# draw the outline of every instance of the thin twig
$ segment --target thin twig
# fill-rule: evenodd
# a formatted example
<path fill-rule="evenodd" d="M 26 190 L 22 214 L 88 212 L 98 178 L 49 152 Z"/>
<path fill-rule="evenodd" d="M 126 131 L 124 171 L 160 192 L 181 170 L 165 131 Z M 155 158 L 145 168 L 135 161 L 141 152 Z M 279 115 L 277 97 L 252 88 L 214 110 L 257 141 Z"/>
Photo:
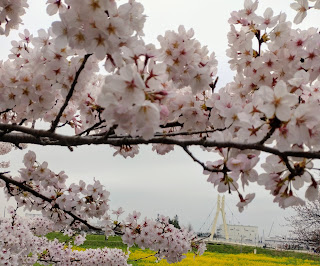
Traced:
<path fill-rule="evenodd" d="M 137 261 L 151 257 L 152 257 L 158 254 L 158 251 L 157 253 L 149 255 L 148 256 L 133 260 L 128 260 L 128 262 L 133 262 Z"/>
<path fill-rule="evenodd" d="M 225 170 L 221 169 L 222 170 L 218 169 L 215 169 L 209 168 L 202 162 L 195 157 L 187 147 L 188 146 L 181 147 L 184 149 L 184 150 L 193 160 L 194 161 L 200 165 L 201 165 L 203 169 L 211 172 L 225 172 Z"/>
<path fill-rule="evenodd" d="M 8 108 L 5 110 L 0 112 L 0 116 L 1 115 L 4 113 L 8 112 L 12 110 L 12 108 Z"/>
<path fill-rule="evenodd" d="M 269 132 L 268 130 L 268 132 L 265 136 L 259 143 L 260 144 L 264 144 L 270 137 L 271 139 L 271 137 L 275 131 L 277 129 L 274 127 L 273 126 Z"/>
<path fill-rule="evenodd" d="M 224 131 L 229 128 L 220 128 L 218 129 L 206 130 L 198 131 L 182 132 L 164 133 L 159 133 L 155 134 L 155 137 L 163 137 L 180 136 L 188 136 L 202 134 L 206 134 L 213 133 L 219 131 Z"/>
<path fill-rule="evenodd" d="M 177 121 L 173 122 L 170 122 L 164 125 L 160 125 L 160 128 L 164 128 L 175 127 L 183 127 L 183 124 L 182 124 Z"/>
<path fill-rule="evenodd" d="M 210 238 L 211 235 L 210 233 L 210 236 L 205 237 L 201 238 L 198 239 L 194 241 L 194 243 L 198 243 L 206 239 Z"/>
<path fill-rule="evenodd" d="M 76 135 L 79 136 L 80 136 L 84 134 L 89 135 L 90 131 L 91 131 L 95 129 L 101 125 L 103 123 L 107 121 L 104 120 L 102 120 L 98 122 L 94 124 L 94 125 L 87 129 L 83 131 Z"/>
<path fill-rule="evenodd" d="M 219 79 L 219 77 L 217 77 L 213 83 L 209 84 L 209 85 L 211 89 L 213 93 L 214 91 L 214 90 L 216 87 L 217 83 Z"/>
<path fill-rule="evenodd" d="M 213 133 L 219 131 L 221 132 L 229 128 L 222 128 L 220 129 L 205 130 L 199 131 L 189 131 L 191 132 L 185 131 L 180 132 L 164 133 L 157 133 L 153 136 L 158 137 L 163 137 L 182 136 L 189 136 L 196 135 Z M 111 131 L 108 137 L 111 138 L 115 139 L 119 139 L 124 138 L 124 136 L 112 135 L 110 135 L 112 133 L 114 133 L 114 131 Z M 101 136 L 106 135 L 105 131 L 104 133 L 95 134 L 92 136 Z M 126 136 L 126 138 L 132 138 L 132 136 Z"/>

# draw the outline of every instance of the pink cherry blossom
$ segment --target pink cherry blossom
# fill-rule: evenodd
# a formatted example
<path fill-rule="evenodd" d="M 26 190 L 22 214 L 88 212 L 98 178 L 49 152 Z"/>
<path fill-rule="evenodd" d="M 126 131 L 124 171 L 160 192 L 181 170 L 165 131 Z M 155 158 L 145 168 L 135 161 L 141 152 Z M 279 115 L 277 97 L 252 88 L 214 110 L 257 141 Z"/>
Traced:
<path fill-rule="evenodd" d="M 308 1 L 309 0 L 294 0 L 297 1 L 291 4 L 290 3 L 291 8 L 292 8 L 298 12 L 294 19 L 294 23 L 298 24 L 302 22 L 307 15 L 307 12 L 309 8 Z"/>
<path fill-rule="evenodd" d="M 288 92 L 286 84 L 282 81 L 279 81 L 273 90 L 269 87 L 263 86 L 259 94 L 264 96 L 264 104 L 260 108 L 261 111 L 265 113 L 268 118 L 273 118 L 271 117 L 276 116 L 279 120 L 284 121 L 289 121 L 291 114 L 291 107 L 298 103 L 298 97 L 295 95 Z"/>
<path fill-rule="evenodd" d="M 176 229 L 163 214 L 156 221 L 148 218 L 141 219 L 141 213 L 135 210 L 120 221 L 119 216 L 124 212 L 121 207 L 113 212 L 115 222 L 110 215 L 110 194 L 98 180 L 73 182 L 64 171 L 53 171 L 48 162 L 42 162 L 31 150 L 23 156 L 23 165 L 16 175 L 11 174 L 9 155 L 14 150 L 27 148 L 27 144 L 46 146 L 64 146 L 72 150 L 81 145 L 108 145 L 115 150 L 114 154 L 132 158 L 139 153 L 141 144 L 152 145 L 152 150 L 163 156 L 179 145 L 191 159 L 202 167 L 209 183 L 221 193 L 235 193 L 241 201 L 237 204 L 240 212 L 254 199 L 256 193 L 242 194 L 254 182 L 268 190 L 276 203 L 282 208 L 304 204 L 304 199 L 315 200 L 319 195 L 319 179 L 314 166 L 319 157 L 320 141 L 320 124 L 318 113 L 320 98 L 320 83 L 319 34 L 316 28 L 296 29 L 283 13 L 275 14 L 270 7 L 261 14 L 258 8 L 258 1 L 245 0 L 243 9 L 231 13 L 227 52 L 230 67 L 235 73 L 233 81 L 221 86 L 217 76 L 217 61 L 214 53 L 196 39 L 196 31 L 181 26 L 175 31 L 169 30 L 158 37 L 158 44 L 147 44 L 143 31 L 146 18 L 143 5 L 133 0 L 122 3 L 112 0 L 47 0 L 47 15 L 56 15 L 50 29 L 40 29 L 35 35 L 26 29 L 12 42 L 7 60 L 0 61 L 0 153 L 3 157 L 0 167 L 9 167 L 8 172 L 0 173 L 0 185 L 8 199 L 14 198 L 18 207 L 9 209 L 10 217 L 0 222 L 0 265 L 32 265 L 41 259 L 57 261 L 57 265 L 70 265 L 76 261 L 83 265 L 127 265 L 129 255 L 120 250 L 108 248 L 82 251 L 72 250 L 72 241 L 77 246 L 85 241 L 85 235 L 78 234 L 76 229 L 84 226 L 104 231 L 106 236 L 120 234 L 124 243 L 155 251 L 157 260 L 165 259 L 170 263 L 180 262 L 190 250 L 199 255 L 205 251 L 205 244 L 197 240 L 194 233 L 184 229 Z M 26 0 L 0 0 L 0 35 L 7 35 L 22 24 L 22 16 L 28 6 Z M 300 23 L 305 18 L 309 9 L 320 9 L 320 0 L 310 0 L 314 6 L 306 0 L 296 0 L 290 6 L 298 12 L 293 22 Z M 50 241 L 42 236 L 53 230 L 64 231 L 70 238 L 69 242 Z M 22 207 L 29 211 L 40 212 L 44 218 L 27 221 L 17 215 L 17 209 Z M 211 158 L 205 164 L 192 153 L 190 146 L 199 146 Z M 89 224 L 93 220 L 103 220 L 103 229 Z M 301 189 L 305 195 L 297 196 Z"/>

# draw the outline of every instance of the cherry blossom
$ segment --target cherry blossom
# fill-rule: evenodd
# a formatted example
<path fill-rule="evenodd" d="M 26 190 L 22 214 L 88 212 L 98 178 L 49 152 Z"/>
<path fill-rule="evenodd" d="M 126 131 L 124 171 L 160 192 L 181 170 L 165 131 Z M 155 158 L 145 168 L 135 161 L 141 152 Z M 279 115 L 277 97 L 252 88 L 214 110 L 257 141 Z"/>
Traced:
<path fill-rule="evenodd" d="M 309 10 L 308 0 L 294 0 L 297 2 L 290 5 L 294 10 L 298 11 L 298 12 L 294 19 L 294 22 L 298 24 L 302 22 L 306 16 L 307 14 L 308 8 Z"/>
<path fill-rule="evenodd" d="M 230 68 L 236 72 L 233 80 L 221 88 L 217 74 L 217 62 L 215 54 L 197 40 L 195 30 L 179 26 L 177 30 L 169 30 L 158 36 L 158 44 L 146 43 L 143 30 L 146 17 L 143 5 L 134 0 L 119 4 L 112 0 L 47 0 L 47 15 L 56 15 L 50 29 L 39 29 L 38 34 L 32 34 L 26 29 L 12 42 L 7 61 L 0 61 L 0 154 L 3 158 L 0 166 L 9 170 L 0 174 L 0 187 L 4 189 L 8 199 L 14 198 L 18 208 L 41 212 L 44 218 L 26 222 L 18 216 L 15 208 L 8 209 L 11 217 L 1 223 L 0 253 L 1 264 L 21 265 L 39 262 L 54 262 L 58 265 L 80 264 L 85 265 L 128 265 L 128 254 L 120 250 L 103 249 L 80 251 L 73 251 L 71 246 L 83 243 L 85 236 L 76 232 L 82 226 L 97 230 L 103 230 L 106 235 L 119 234 L 128 246 L 136 245 L 155 251 L 155 257 L 173 263 L 183 260 L 186 252 L 193 251 L 198 255 L 204 253 L 205 245 L 197 240 L 193 232 L 172 227 L 164 215 L 157 220 L 145 218 L 136 210 L 120 220 L 123 211 L 121 207 L 110 215 L 109 191 L 97 180 L 69 182 L 70 178 L 63 170 L 56 172 L 50 169 L 50 162 L 42 162 L 33 151 L 28 150 L 23 159 L 23 166 L 13 176 L 8 156 L 15 149 L 25 149 L 27 144 L 46 146 L 51 145 L 66 147 L 71 151 L 79 145 L 108 145 L 115 150 L 114 154 L 132 158 L 140 152 L 139 144 L 152 145 L 152 150 L 163 156 L 179 146 L 196 163 L 202 167 L 208 181 L 220 192 L 235 193 L 239 198 L 238 208 L 241 212 L 254 198 L 250 184 L 255 183 L 267 189 L 281 208 L 304 204 L 304 200 L 315 200 L 319 194 L 319 180 L 315 163 L 319 156 L 320 127 L 317 112 L 320 101 L 320 39 L 317 28 L 295 29 L 284 13 L 275 14 L 271 7 L 258 13 L 258 1 L 245 0 L 242 10 L 231 12 L 227 54 Z M 26 0 L 0 0 L 0 34 L 5 35 L 18 28 L 28 4 Z M 298 12 L 293 23 L 301 23 L 309 9 L 320 9 L 320 0 L 296 0 L 290 6 Z M 71 239 L 66 244 L 40 237 L 52 230 L 64 231 Z M 204 163 L 191 152 L 191 146 L 197 146 L 208 152 L 211 159 Z M 91 219 L 101 219 L 105 225 L 102 229 L 90 224 Z M 70 128 L 68 135 L 61 134 L 60 128 Z"/>
<path fill-rule="evenodd" d="M 289 121 L 291 114 L 291 107 L 298 103 L 298 97 L 288 92 L 286 85 L 282 80 L 272 89 L 263 85 L 259 93 L 261 96 L 264 95 L 264 102 L 262 106 L 260 106 L 260 110 L 265 113 L 266 117 L 271 118 L 275 115 L 279 120 L 284 121 Z"/>
<path fill-rule="evenodd" d="M 254 198 L 255 197 L 255 193 L 253 193 L 251 194 L 246 195 L 246 197 L 239 200 L 241 201 L 237 204 L 237 208 L 238 207 L 240 212 L 242 212 L 243 211 L 245 206 L 251 202 Z"/>

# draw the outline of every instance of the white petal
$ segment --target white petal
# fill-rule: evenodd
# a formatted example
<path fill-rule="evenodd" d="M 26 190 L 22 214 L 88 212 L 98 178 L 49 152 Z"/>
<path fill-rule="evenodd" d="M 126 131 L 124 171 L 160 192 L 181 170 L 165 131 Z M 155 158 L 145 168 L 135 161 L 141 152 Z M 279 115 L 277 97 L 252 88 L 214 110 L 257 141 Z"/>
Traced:
<path fill-rule="evenodd" d="M 273 10 L 271 8 L 267 8 L 264 13 L 264 15 L 263 13 L 264 18 L 271 18 L 273 15 Z"/>
<path fill-rule="evenodd" d="M 46 11 L 48 15 L 52 16 L 52 15 L 56 14 L 58 10 L 58 6 L 55 4 L 49 4 L 47 7 Z"/>
<path fill-rule="evenodd" d="M 298 12 L 294 19 L 294 23 L 297 24 L 301 23 L 306 16 L 307 14 L 307 12 Z"/>
<path fill-rule="evenodd" d="M 67 36 L 63 35 L 58 36 L 55 40 L 55 46 L 60 49 L 65 48 L 67 45 Z"/>
<path fill-rule="evenodd" d="M 298 96 L 293 94 L 288 94 L 284 96 L 283 95 L 281 103 L 285 105 L 290 106 L 290 107 L 295 105 L 297 104 L 299 100 L 298 101 Z"/>
<path fill-rule="evenodd" d="M 288 121 L 290 119 L 291 115 L 291 111 L 289 107 L 285 105 L 281 104 L 277 107 L 276 112 L 276 116 L 279 120 L 284 121 Z"/>
<path fill-rule="evenodd" d="M 245 0 L 244 4 L 244 8 L 246 9 L 251 8 L 251 7 L 253 4 L 254 3 L 250 0 Z"/>
<path fill-rule="evenodd" d="M 282 81 L 282 80 L 278 82 L 274 88 L 274 93 L 276 97 L 281 97 L 287 94 L 288 94 L 287 87 L 284 81 Z"/>
<path fill-rule="evenodd" d="M 274 97 L 274 93 L 272 89 L 270 87 L 266 86 L 263 86 L 259 89 L 259 93 L 265 102 L 270 102 L 272 101 Z"/>
<path fill-rule="evenodd" d="M 291 8 L 298 11 L 301 7 L 298 3 L 291 3 L 290 6 Z"/>
<path fill-rule="evenodd" d="M 313 201 L 315 201 L 318 197 L 319 194 L 318 185 L 315 189 L 315 187 L 311 185 L 306 191 L 305 196 L 308 200 Z"/>
<path fill-rule="evenodd" d="M 260 109 L 267 117 L 267 118 L 271 118 L 275 113 L 275 106 L 272 104 L 267 104 L 263 105 Z"/>
<path fill-rule="evenodd" d="M 296 176 L 294 181 L 292 183 L 293 187 L 297 190 L 299 190 L 302 186 L 303 188 L 304 182 L 301 177 L 297 176 Z"/>

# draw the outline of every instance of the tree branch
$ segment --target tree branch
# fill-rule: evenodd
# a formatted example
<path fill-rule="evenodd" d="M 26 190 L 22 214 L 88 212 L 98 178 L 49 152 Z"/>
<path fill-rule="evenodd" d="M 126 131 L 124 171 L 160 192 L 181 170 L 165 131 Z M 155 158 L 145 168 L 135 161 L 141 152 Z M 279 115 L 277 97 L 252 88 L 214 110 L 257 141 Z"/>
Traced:
<path fill-rule="evenodd" d="M 9 177 L 8 177 L 2 173 L 0 173 L 0 179 L 2 179 L 7 185 L 11 184 L 19 188 L 24 191 L 28 192 L 34 196 L 41 199 L 46 202 L 50 203 L 51 204 L 53 200 L 43 195 L 22 183 L 12 179 Z M 51 207 L 58 209 L 59 209 L 73 218 L 73 219 L 78 221 L 85 225 L 90 229 L 100 231 L 103 230 L 99 228 L 91 225 L 89 223 L 78 216 L 74 214 L 70 211 L 67 211 L 60 208 L 58 204 L 56 204 Z"/>
<path fill-rule="evenodd" d="M 61 117 L 71 98 L 75 89 L 75 87 L 78 81 L 80 74 L 84 68 L 87 61 L 91 54 L 86 54 L 83 59 L 82 63 L 80 67 L 77 71 L 74 79 L 68 94 L 65 101 L 58 114 L 56 118 L 52 123 L 51 127 L 49 130 L 50 132 L 54 132 L 59 122 Z"/>
<path fill-rule="evenodd" d="M 163 137 L 180 136 L 187 136 L 205 134 L 213 133 L 219 131 L 223 131 L 229 128 L 220 128 L 218 129 L 207 130 L 197 131 L 192 131 L 188 132 L 188 131 L 181 132 L 163 133 L 159 133 L 155 134 L 155 137 Z"/>
<path fill-rule="evenodd" d="M 13 132 L 0 136 L 0 141 L 15 144 L 19 144 L 23 143 L 28 144 L 34 144 L 46 146 L 73 146 L 92 145 L 90 144 L 98 145 L 107 144 L 115 146 L 147 144 L 162 144 L 175 145 L 183 147 L 188 146 L 198 146 L 224 148 L 234 148 L 242 150 L 254 150 L 261 151 L 279 156 L 282 158 L 290 157 L 288 156 L 315 159 L 320 159 L 320 151 L 284 151 L 282 152 L 275 148 L 272 148 L 259 143 L 246 143 L 228 142 L 209 140 L 205 138 L 189 139 L 179 139 L 167 137 L 155 137 L 147 140 L 140 137 L 133 137 L 119 136 L 119 138 L 106 138 L 103 136 L 71 136 L 59 134 L 43 130 L 37 130 L 16 125 L 0 124 L 0 130 L 5 130 L 7 127 L 22 133 L 15 133 Z"/>
<path fill-rule="evenodd" d="M 181 127 L 184 125 L 180 123 L 176 121 L 177 122 L 170 122 L 164 125 L 160 125 L 160 128 L 166 128 L 175 127 L 179 127 L 177 126 Z"/>
<path fill-rule="evenodd" d="M 58 260 L 48 259 L 40 259 L 37 261 L 41 262 L 52 263 L 57 263 L 62 262 Z M 79 262 L 82 260 L 76 259 L 72 259 L 70 260 L 71 264 L 73 262 Z"/>
<path fill-rule="evenodd" d="M 225 170 L 221 169 L 222 170 L 217 169 L 209 168 L 202 162 L 195 157 L 188 148 L 189 147 L 183 147 L 184 150 L 193 160 L 194 161 L 200 165 L 201 165 L 203 169 L 211 172 L 225 172 Z"/>
<path fill-rule="evenodd" d="M 0 112 L 0 116 L 1 115 L 4 113 L 8 112 L 12 110 L 12 108 L 8 108 L 5 110 Z"/>
<path fill-rule="evenodd" d="M 10 143 L 17 145 L 24 143 L 27 144 L 35 144 L 45 146 L 65 146 L 70 147 L 86 145 L 100 145 L 107 144 L 117 146 L 146 144 L 159 144 L 176 145 L 182 147 L 195 146 L 225 148 L 235 148 L 241 150 L 256 150 L 279 156 L 284 162 L 290 172 L 294 175 L 295 174 L 295 170 L 290 164 L 288 157 L 296 157 L 312 159 L 320 159 L 320 151 L 279 151 L 278 149 L 270 147 L 260 143 L 260 141 L 255 143 L 245 143 L 216 141 L 209 138 L 187 138 L 185 139 L 172 137 L 164 135 L 156 136 L 147 140 L 140 137 L 120 136 L 114 136 L 110 137 L 108 133 L 101 136 L 89 136 L 79 136 L 75 135 L 71 136 L 59 134 L 45 130 L 34 129 L 14 124 L 0 124 L 0 129 L 4 134 L 0 135 L 0 141 Z M 181 136 L 185 135 L 185 132 L 181 132 Z M 179 133 L 175 133 L 174 136 L 179 136 Z M 186 134 L 189 135 L 194 133 L 191 132 Z M 206 131 L 202 131 L 204 134 Z M 200 132 L 194 132 L 198 134 Z M 12 131 L 17 131 L 17 133 Z"/>
<path fill-rule="evenodd" d="M 151 257 L 152 257 L 158 254 L 160 252 L 157 252 L 157 253 L 146 256 L 138 259 L 132 260 L 128 260 L 128 262 L 133 262 L 145 259 Z"/>
<path fill-rule="evenodd" d="M 272 136 L 276 129 L 275 127 L 272 127 L 270 130 L 265 136 L 259 143 L 259 144 L 263 144 Z"/>
<path fill-rule="evenodd" d="M 83 131 L 76 135 L 80 136 L 85 134 L 88 135 L 89 135 L 91 131 L 95 129 L 105 122 L 107 121 L 104 120 L 102 120 L 96 123 L 90 127 Z"/>

